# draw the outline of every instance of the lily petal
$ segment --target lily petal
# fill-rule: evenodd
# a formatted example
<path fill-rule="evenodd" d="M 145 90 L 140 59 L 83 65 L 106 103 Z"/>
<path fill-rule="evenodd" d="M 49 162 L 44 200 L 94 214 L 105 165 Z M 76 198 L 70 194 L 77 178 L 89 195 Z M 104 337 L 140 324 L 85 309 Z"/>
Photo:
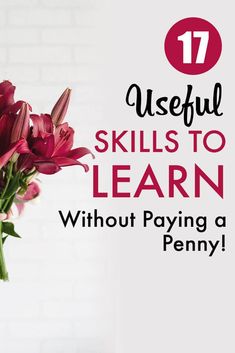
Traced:
<path fill-rule="evenodd" d="M 45 133 L 52 133 L 53 131 L 53 126 L 50 115 L 48 114 L 41 114 L 40 116 L 38 115 L 32 114 L 30 117 L 33 123 L 33 135 L 34 137 L 38 137 L 42 132 Z"/>
<path fill-rule="evenodd" d="M 36 198 L 40 193 L 40 189 L 37 183 L 35 182 L 31 182 L 28 186 L 27 190 L 26 191 L 21 197 L 21 195 L 17 195 L 17 199 L 19 199 L 25 201 L 30 201 Z"/>
<path fill-rule="evenodd" d="M 0 96 L 1 94 L 0 101 L 0 110 L 4 110 L 6 108 L 10 105 L 14 104 L 14 98 L 15 86 L 13 86 L 11 82 L 6 80 L 1 83 L 0 84 Z"/>
<path fill-rule="evenodd" d="M 14 113 L 14 114 L 18 112 L 22 107 L 23 104 L 25 103 L 27 102 L 25 102 L 21 100 L 19 101 L 18 101 L 15 103 L 9 106 L 5 111 L 5 112 L 10 113 Z M 30 111 L 32 111 L 32 107 L 27 103 L 28 107 Z"/>
<path fill-rule="evenodd" d="M 2 168 L 11 158 L 14 153 L 21 149 L 23 150 L 26 143 L 27 142 L 23 139 L 20 140 L 16 142 L 17 143 L 12 144 L 6 153 L 0 157 L 0 168 Z"/>
<path fill-rule="evenodd" d="M 73 145 L 74 134 L 74 130 L 70 127 L 69 127 L 68 123 L 64 123 L 56 127 L 54 135 L 55 135 L 55 149 L 53 155 L 56 156 L 64 155 L 71 150 L 71 149 Z"/>
<path fill-rule="evenodd" d="M 74 159 L 69 158 L 65 157 L 53 157 L 53 160 L 61 167 L 63 167 L 75 165 L 79 165 L 83 167 L 86 173 L 87 172 L 89 171 L 89 168 L 87 164 L 84 164 Z"/>
<path fill-rule="evenodd" d="M 84 147 L 80 147 L 69 151 L 66 155 L 66 157 L 74 159 L 79 159 L 83 157 L 88 154 L 91 154 L 93 159 L 94 158 L 96 157 L 94 155 L 88 148 Z"/>
<path fill-rule="evenodd" d="M 6 114 L 5 114 L 0 117 L 0 155 L 5 153 L 7 150 L 10 144 L 10 139 L 12 128 L 14 121 L 14 120 L 10 115 Z"/>
<path fill-rule="evenodd" d="M 39 160 L 34 162 L 34 166 L 36 167 L 37 171 L 43 174 L 48 174 L 48 175 L 57 173 L 61 168 L 53 161 L 51 160 Z"/>
<path fill-rule="evenodd" d="M 51 157 L 54 150 L 54 137 L 52 134 L 44 138 L 37 137 L 39 138 L 35 138 L 35 143 L 34 141 L 32 151 L 35 155 L 47 158 Z"/>

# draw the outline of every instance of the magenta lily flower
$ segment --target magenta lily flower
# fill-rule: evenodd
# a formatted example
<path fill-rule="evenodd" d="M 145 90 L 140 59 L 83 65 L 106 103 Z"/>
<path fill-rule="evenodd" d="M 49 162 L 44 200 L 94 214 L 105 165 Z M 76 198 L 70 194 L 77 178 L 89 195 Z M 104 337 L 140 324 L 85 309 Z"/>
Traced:
<path fill-rule="evenodd" d="M 25 150 L 26 145 L 25 144 L 25 140 L 21 139 L 15 142 L 16 143 L 11 143 L 11 130 L 13 126 L 14 122 L 14 119 L 9 115 L 3 115 L 0 119 L 0 168 L 1 168 L 10 160 L 12 156 L 16 151 L 19 152 L 24 153 L 28 150 L 27 149 Z"/>
<path fill-rule="evenodd" d="M 86 155 L 90 154 L 94 157 L 90 150 L 84 147 L 73 148 L 74 136 L 74 130 L 69 126 L 67 122 L 63 122 L 68 108 L 71 91 L 68 87 L 60 97 L 52 110 L 51 115 L 47 114 L 36 115 L 31 113 L 32 109 L 26 102 L 21 101 L 15 102 L 14 97 L 15 87 L 9 81 L 5 81 L 0 84 L 0 280 L 8 281 L 8 274 L 3 251 L 3 247 L 10 236 L 20 238 L 19 234 L 15 231 L 15 227 L 12 221 L 14 217 L 21 214 L 27 202 L 31 201 L 39 195 L 40 191 L 38 184 L 34 182 L 35 178 L 38 173 L 49 174 L 55 174 L 65 166 L 79 165 L 83 167 L 85 171 L 88 171 L 88 166 L 79 160 Z"/>
<path fill-rule="evenodd" d="M 16 113 L 21 107 L 23 103 L 23 101 L 19 101 L 15 103 L 14 97 L 15 87 L 16 86 L 13 86 L 11 82 L 6 80 L 1 83 L 0 84 L 0 116 L 5 113 Z"/>
<path fill-rule="evenodd" d="M 20 111 L 18 115 L 14 114 L 5 114 L 0 117 L 0 168 L 2 168 L 11 158 L 15 152 L 24 153 L 28 152 L 27 143 L 25 139 L 27 137 L 29 129 L 29 108 L 27 104 L 23 103 Z"/>
<path fill-rule="evenodd" d="M 32 108 L 23 101 L 19 101 L 15 103 L 14 98 L 15 87 L 8 81 L 3 81 L 0 85 L 0 168 L 2 168 L 11 158 L 15 152 L 21 153 L 25 153 L 28 151 L 27 146 L 25 139 L 27 135 L 29 128 L 29 109 Z M 16 114 L 19 109 L 21 111 L 17 114 Z"/>
<path fill-rule="evenodd" d="M 19 200 L 26 201 L 30 201 L 34 199 L 39 196 L 41 190 L 40 189 L 39 184 L 34 181 L 33 181 L 28 184 L 28 188 L 27 189 L 23 195 L 18 195 L 17 193 L 17 199 Z"/>
<path fill-rule="evenodd" d="M 0 114 L 4 113 L 4 112 L 8 107 L 13 105 L 15 102 L 14 103 L 14 98 L 15 86 L 14 86 L 8 81 L 2 81 L 4 82 L 0 83 Z"/>
<path fill-rule="evenodd" d="M 31 170 L 34 166 L 38 172 L 45 174 L 53 174 L 58 172 L 62 167 L 74 165 L 81 165 L 88 172 L 88 166 L 77 160 L 88 154 L 92 154 L 90 150 L 84 147 L 72 149 L 74 136 L 74 130 L 65 123 L 59 125 L 54 129 L 50 115 L 32 115 L 31 118 L 33 122 L 33 130 L 32 136 L 28 139 L 28 143 L 30 154 L 23 155 L 19 160 L 19 168 Z"/>
<path fill-rule="evenodd" d="M 29 183 L 27 189 L 23 194 L 24 195 L 17 194 L 15 200 L 15 204 L 17 208 L 19 216 L 22 213 L 25 207 L 25 205 L 28 201 L 32 201 L 33 200 L 39 196 L 41 190 L 40 189 L 38 183 L 37 183 L 33 181 Z"/>

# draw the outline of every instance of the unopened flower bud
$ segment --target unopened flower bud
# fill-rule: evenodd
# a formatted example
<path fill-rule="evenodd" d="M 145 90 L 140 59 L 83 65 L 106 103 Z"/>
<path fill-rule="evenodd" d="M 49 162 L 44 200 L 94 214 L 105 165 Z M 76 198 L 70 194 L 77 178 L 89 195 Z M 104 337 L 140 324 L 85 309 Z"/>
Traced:
<path fill-rule="evenodd" d="M 67 112 L 68 107 L 70 99 L 71 89 L 67 88 L 60 97 L 53 108 L 51 113 L 51 117 L 54 124 L 56 126 L 60 125 L 62 123 Z"/>
<path fill-rule="evenodd" d="M 23 103 L 23 104 L 15 120 L 12 131 L 11 136 L 11 143 L 17 142 L 18 141 L 22 138 L 27 138 L 29 130 L 29 120 L 30 116 L 29 115 L 29 107 L 27 103 Z"/>

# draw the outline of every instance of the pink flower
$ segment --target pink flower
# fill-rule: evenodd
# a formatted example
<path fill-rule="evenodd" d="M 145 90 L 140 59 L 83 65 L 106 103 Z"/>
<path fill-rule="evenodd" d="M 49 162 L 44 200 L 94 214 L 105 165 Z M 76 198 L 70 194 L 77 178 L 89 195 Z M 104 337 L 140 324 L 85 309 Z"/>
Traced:
<path fill-rule="evenodd" d="M 19 215 L 21 215 L 25 207 L 25 203 L 29 201 L 31 201 L 38 197 L 41 191 L 38 184 L 34 181 L 29 184 L 27 189 L 25 193 L 23 195 L 17 194 L 14 202 L 17 209 Z"/>
<path fill-rule="evenodd" d="M 26 201 L 30 201 L 34 199 L 39 196 L 41 190 L 40 190 L 39 186 L 36 182 L 32 181 L 34 182 L 29 183 L 28 187 L 25 193 L 22 195 L 17 194 L 17 198 L 20 200 Z"/>
<path fill-rule="evenodd" d="M 14 122 L 14 118 L 10 115 L 9 114 L 5 114 L 0 117 L 0 157 L 8 150 L 11 143 L 11 133 Z"/>
<path fill-rule="evenodd" d="M 31 170 L 34 166 L 38 172 L 45 174 L 53 174 L 59 171 L 62 167 L 74 165 L 81 165 L 88 172 L 88 166 L 77 160 L 88 154 L 91 154 L 90 150 L 84 147 L 80 147 L 72 150 L 74 134 L 74 130 L 65 123 L 59 125 L 54 129 L 50 115 L 31 115 L 31 117 L 33 124 L 32 136 L 28 140 L 28 145 L 31 153 L 24 155 L 19 158 L 19 168 Z"/>
<path fill-rule="evenodd" d="M 45 174 L 53 174 L 59 171 L 62 167 L 74 165 L 80 165 L 88 172 L 88 166 L 80 162 L 80 158 L 88 154 L 92 154 L 89 149 L 83 147 L 73 148 L 74 131 L 68 124 L 63 122 L 68 108 L 71 90 L 67 88 L 60 97 L 52 110 L 51 115 L 47 114 L 35 115 L 30 113 L 31 107 L 25 102 L 21 101 L 15 102 L 14 97 L 15 87 L 9 81 L 5 81 L 0 84 L 0 280 L 8 281 L 8 274 L 4 258 L 3 250 L 3 246 L 9 236 L 21 238 L 15 230 L 13 222 L 9 220 L 20 215 L 24 208 L 26 203 L 38 197 L 40 190 L 38 184 L 32 181 L 39 172 Z"/>
<path fill-rule="evenodd" d="M 2 168 L 11 158 L 15 152 L 21 153 L 25 153 L 28 151 L 27 144 L 25 138 L 27 137 L 29 130 L 29 116 L 28 105 L 25 103 L 23 103 L 21 108 L 19 114 L 5 114 L 0 117 L 0 168 Z"/>
<path fill-rule="evenodd" d="M 14 98 L 15 86 L 13 86 L 11 82 L 6 80 L 0 83 L 0 116 L 4 113 L 16 113 L 21 107 L 23 103 L 23 101 L 19 101 L 15 103 Z"/>
<path fill-rule="evenodd" d="M 0 114 L 4 113 L 4 112 L 8 107 L 13 105 L 15 103 L 14 100 L 14 96 L 15 86 L 14 86 L 8 81 L 2 81 L 4 82 L 0 83 Z"/>

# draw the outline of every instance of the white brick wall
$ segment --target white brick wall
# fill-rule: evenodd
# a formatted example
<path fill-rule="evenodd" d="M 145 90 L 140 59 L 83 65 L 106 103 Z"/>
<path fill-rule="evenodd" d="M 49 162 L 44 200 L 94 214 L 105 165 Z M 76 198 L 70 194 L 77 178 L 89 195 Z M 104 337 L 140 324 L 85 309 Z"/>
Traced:
<path fill-rule="evenodd" d="M 37 29 L 33 29 L 29 30 L 24 28 L 10 28 L 2 27 L 4 28 L 0 28 L 0 44 L 7 45 L 7 44 L 12 45 L 19 45 L 19 37 L 20 39 L 20 45 L 27 44 L 32 44 L 32 46 L 35 42 L 39 42 L 40 38 L 40 31 Z"/>
<path fill-rule="evenodd" d="M 43 177 L 43 193 L 40 204 L 33 206 L 29 206 L 24 215 L 17 223 L 17 229 L 23 236 L 23 240 L 11 239 L 6 246 L 6 259 L 10 276 L 10 283 L 0 283 L 0 353 L 113 353 L 112 342 L 112 298 L 109 286 L 110 266 L 106 239 L 110 235 L 88 230 L 63 230 L 57 214 L 58 208 L 69 209 L 71 205 L 76 208 L 82 207 L 93 208 L 90 189 L 91 176 L 84 174 L 81 169 L 69 170 L 52 177 Z M 9 79 L 17 86 L 16 97 L 28 100 L 36 110 L 50 112 L 53 103 L 67 86 L 73 87 L 73 94 L 69 116 L 69 120 L 79 132 L 78 139 L 83 145 L 88 145 L 93 137 L 87 134 L 90 130 L 89 122 L 95 116 L 99 122 L 98 94 L 93 94 L 96 90 L 95 82 L 97 71 L 96 63 L 99 55 L 96 46 L 96 23 L 99 18 L 99 13 L 103 0 L 0 0 L 0 80 Z"/>
<path fill-rule="evenodd" d="M 59 10 L 55 9 L 43 9 L 40 7 L 31 9 L 27 9 L 27 11 L 24 9 L 20 9 L 18 10 L 12 9 L 9 13 L 8 17 L 9 25 L 18 26 L 23 26 L 29 28 L 37 26 L 48 26 L 52 27 L 59 26 L 67 26 L 71 24 L 71 12 L 66 9 Z"/>

